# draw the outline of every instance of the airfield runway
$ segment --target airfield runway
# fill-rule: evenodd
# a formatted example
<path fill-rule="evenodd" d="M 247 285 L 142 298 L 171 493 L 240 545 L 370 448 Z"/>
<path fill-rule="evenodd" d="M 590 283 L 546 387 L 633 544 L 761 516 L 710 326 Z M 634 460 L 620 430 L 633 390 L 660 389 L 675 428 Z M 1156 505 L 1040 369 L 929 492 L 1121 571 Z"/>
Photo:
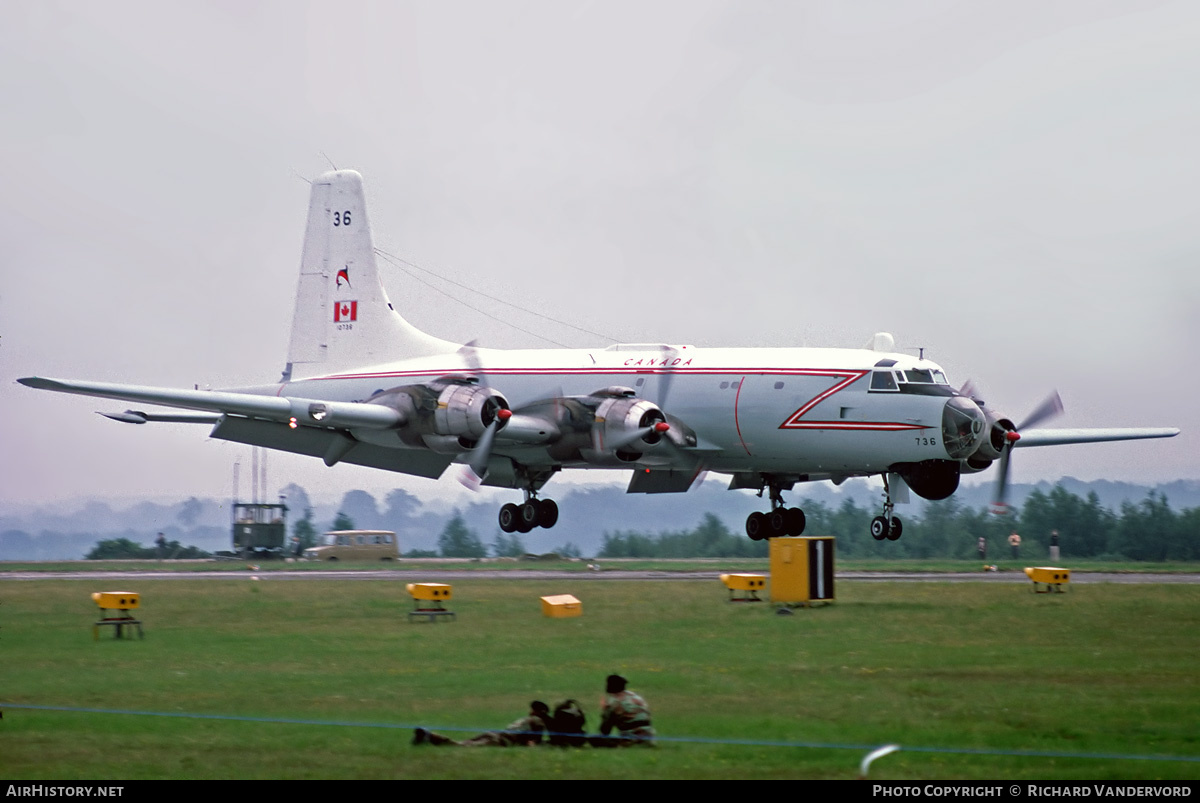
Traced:
<path fill-rule="evenodd" d="M 0 572 L 0 580 L 90 579 L 101 580 L 223 580 L 245 580 L 254 577 L 260 580 L 289 580 L 322 579 L 415 581 L 435 574 L 439 580 L 462 579 L 565 579 L 594 581 L 615 580 L 636 580 L 719 581 L 720 571 L 684 571 L 676 572 L 609 570 L 589 572 L 541 570 L 431 569 L 428 573 L 417 570 L 261 571 L 179 572 L 175 571 L 33 572 Z M 1020 572 L 923 573 L 873 572 L 837 572 L 834 578 L 845 581 L 1030 583 L 1029 579 Z M 1133 584 L 1200 584 L 1200 573 L 1166 574 L 1078 572 L 1071 575 L 1071 584 L 1110 583 Z"/>

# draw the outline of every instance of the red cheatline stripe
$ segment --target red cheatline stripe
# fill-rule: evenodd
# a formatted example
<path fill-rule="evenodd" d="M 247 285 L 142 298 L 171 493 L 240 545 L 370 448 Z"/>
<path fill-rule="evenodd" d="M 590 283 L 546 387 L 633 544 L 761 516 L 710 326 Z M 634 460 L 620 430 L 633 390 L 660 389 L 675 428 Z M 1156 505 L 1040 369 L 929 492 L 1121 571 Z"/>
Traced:
<path fill-rule="evenodd" d="M 653 368 L 642 366 L 624 366 L 581 368 L 493 368 L 484 366 L 474 369 L 460 366 L 449 368 L 406 371 L 359 372 L 313 377 L 302 381 L 430 376 L 434 377 L 457 374 L 468 374 L 548 376 L 568 375 L 657 374 L 674 373 L 692 375 L 738 375 L 825 376 L 846 377 L 852 374 L 845 385 L 866 374 L 867 370 L 853 369 L 824 369 L 744 368 L 731 367 L 719 368 Z"/>
<path fill-rule="evenodd" d="M 896 422 L 851 422 L 829 421 L 814 421 L 796 422 L 792 421 L 781 425 L 780 429 L 814 429 L 847 430 L 896 431 L 924 429 L 929 429 L 929 426 Z"/>

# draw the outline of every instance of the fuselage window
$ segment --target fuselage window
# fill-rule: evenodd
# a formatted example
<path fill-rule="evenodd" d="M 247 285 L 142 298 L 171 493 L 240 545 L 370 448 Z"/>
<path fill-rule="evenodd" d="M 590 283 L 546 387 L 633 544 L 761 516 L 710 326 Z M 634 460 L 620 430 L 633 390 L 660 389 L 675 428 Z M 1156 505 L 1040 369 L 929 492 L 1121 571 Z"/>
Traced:
<path fill-rule="evenodd" d="M 776 390 L 783 389 L 784 385 L 785 384 L 781 381 L 774 383 L 774 387 Z"/>
<path fill-rule="evenodd" d="M 730 386 L 728 381 L 724 381 L 720 383 L 720 389 L 726 389 Z"/>

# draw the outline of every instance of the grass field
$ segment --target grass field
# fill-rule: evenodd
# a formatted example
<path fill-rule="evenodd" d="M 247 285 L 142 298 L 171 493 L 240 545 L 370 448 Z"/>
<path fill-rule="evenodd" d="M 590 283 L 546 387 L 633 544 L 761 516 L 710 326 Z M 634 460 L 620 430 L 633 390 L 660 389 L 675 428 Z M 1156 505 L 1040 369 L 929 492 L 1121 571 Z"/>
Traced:
<path fill-rule="evenodd" d="M 1191 779 L 1200 771 L 1200 586 L 1077 584 L 1066 594 L 1034 595 L 1025 584 L 840 582 L 837 603 L 780 617 L 766 604 L 730 604 L 716 582 L 455 579 L 455 623 L 408 624 L 404 571 L 395 580 L 251 579 L 106 581 L 82 580 L 0 581 L 0 776 L 11 779 L 266 778 L 853 778 L 867 748 L 895 741 L 906 749 L 876 762 L 871 777 L 930 779 Z M 580 698 L 593 725 L 604 675 L 623 672 L 650 703 L 662 741 L 653 750 L 472 750 L 410 746 L 411 728 L 418 724 L 461 735 L 500 727 L 524 713 L 529 699 Z M 120 585 L 143 594 L 144 641 L 92 640 L 93 592 Z M 554 621 L 540 616 L 539 595 L 572 592 L 584 602 L 584 617 Z M 27 709 L 19 705 L 169 714 L 174 716 Z"/>
<path fill-rule="evenodd" d="M 141 560 L 61 561 L 0 561 L 0 580 L 8 572 L 170 572 L 216 572 L 245 573 L 249 568 L 258 573 L 284 571 L 319 572 L 392 571 L 400 574 L 423 573 L 439 569 L 494 571 L 540 570 L 574 573 L 588 573 L 590 559 L 531 560 L 507 558 L 465 559 L 421 558 L 390 562 L 264 561 L 251 564 L 240 560 L 191 560 L 169 561 Z M 678 572 L 685 571 L 769 571 L 768 558 L 700 558 L 686 559 L 616 558 L 598 560 L 604 568 L 614 570 Z M 838 557 L 838 572 L 941 573 L 979 572 L 983 563 L 975 559 L 847 559 Z M 1078 572 L 1159 573 L 1176 574 L 1200 573 L 1200 562 L 1138 562 L 1088 559 L 1071 559 L 1057 562 Z M 1021 573 L 1025 566 L 1052 564 L 1047 558 L 1030 557 L 1017 560 L 997 558 L 988 561 L 1002 572 Z"/>

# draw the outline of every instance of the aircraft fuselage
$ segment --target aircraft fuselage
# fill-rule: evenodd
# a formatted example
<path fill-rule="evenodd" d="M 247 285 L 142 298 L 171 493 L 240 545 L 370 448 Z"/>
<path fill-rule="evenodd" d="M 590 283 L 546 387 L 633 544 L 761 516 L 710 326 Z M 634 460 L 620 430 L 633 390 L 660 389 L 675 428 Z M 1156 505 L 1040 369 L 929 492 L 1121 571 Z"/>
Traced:
<path fill-rule="evenodd" d="M 470 376 L 504 394 L 517 410 L 539 400 L 586 395 L 610 386 L 629 387 L 638 397 L 652 399 L 669 392 L 669 412 L 699 434 L 706 469 L 732 473 L 749 471 L 809 475 L 863 475 L 884 472 L 894 463 L 949 459 L 941 433 L 943 409 L 954 392 L 946 383 L 911 386 L 908 392 L 871 390 L 872 373 L 883 360 L 891 370 L 917 369 L 941 375 L 936 364 L 907 355 L 860 349 L 707 349 L 690 346 L 620 345 L 597 350 L 476 350 L 476 365 L 470 365 L 458 354 L 423 358 L 245 390 L 297 397 L 364 402 L 391 388 L 428 383 L 447 376 Z M 523 464 L 556 464 L 552 446 L 523 447 L 515 444 L 503 447 L 503 453 Z M 609 467 L 586 461 L 565 462 L 571 467 Z"/>

